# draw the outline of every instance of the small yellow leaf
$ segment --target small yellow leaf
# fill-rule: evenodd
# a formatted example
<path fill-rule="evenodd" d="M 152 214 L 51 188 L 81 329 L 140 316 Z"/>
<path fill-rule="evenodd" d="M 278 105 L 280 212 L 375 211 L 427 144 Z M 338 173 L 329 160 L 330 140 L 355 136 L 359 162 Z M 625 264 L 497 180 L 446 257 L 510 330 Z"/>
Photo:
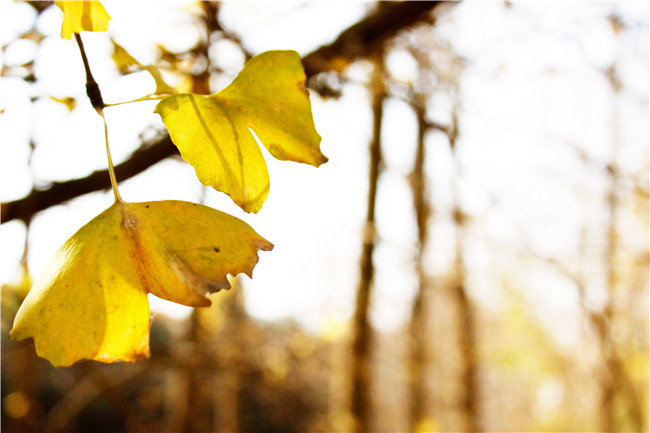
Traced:
<path fill-rule="evenodd" d="M 138 70 L 146 70 L 153 78 L 156 84 L 155 95 L 170 95 L 178 93 L 175 89 L 166 83 L 159 69 L 152 65 L 143 65 L 127 52 L 126 49 L 113 40 L 111 40 L 113 45 L 113 53 L 112 57 L 114 62 L 120 73 L 124 74 Z"/>
<path fill-rule="evenodd" d="M 92 31 L 99 32 L 108 30 L 108 22 L 111 18 L 99 1 L 55 1 L 55 3 L 62 11 L 64 15 L 61 33 L 61 37 L 67 39 L 71 39 L 73 33 L 79 33 L 83 31 Z"/>
<path fill-rule="evenodd" d="M 289 160 L 318 166 L 328 160 L 319 149 L 321 138 L 315 128 L 308 93 L 305 88 L 305 76 L 298 53 L 291 51 L 270 51 L 258 55 L 249 60 L 234 81 L 222 91 L 212 95 L 180 94 L 163 99 L 155 108 L 155 112 L 160 114 L 172 140 L 179 149 L 182 157 L 195 168 L 197 176 L 201 182 L 227 194 L 246 212 L 258 212 L 269 192 L 269 176 L 262 154 L 251 131 L 255 134 L 274 157 L 281 160 Z"/>
<path fill-rule="evenodd" d="M 34 339 L 37 355 L 48 359 L 54 366 L 68 366 L 81 359 L 91 359 L 103 362 L 113 362 L 117 360 L 133 361 L 149 357 L 149 310 L 147 293 L 190 306 L 210 306 L 209 294 L 230 287 L 226 274 L 235 275 L 242 272 L 250 276 L 257 261 L 258 250 L 270 250 L 273 246 L 241 220 L 205 206 L 179 201 L 128 203 L 118 201 L 85 225 L 66 242 L 36 282 L 16 315 L 10 335 L 13 340 Z"/>
<path fill-rule="evenodd" d="M 132 72 L 136 69 L 141 67 L 140 62 L 130 55 L 126 49 L 116 42 L 111 38 L 113 49 L 112 59 L 118 70 L 122 74 L 126 74 Z"/>
<path fill-rule="evenodd" d="M 145 65 L 141 68 L 147 71 L 153 78 L 156 84 L 156 88 L 155 95 L 172 95 L 178 93 L 175 89 L 166 83 L 159 69 L 152 65 Z"/>
<path fill-rule="evenodd" d="M 51 99 L 56 102 L 65 105 L 69 112 L 73 111 L 76 106 L 76 101 L 73 97 L 57 98 L 59 97 L 50 96 Z"/>

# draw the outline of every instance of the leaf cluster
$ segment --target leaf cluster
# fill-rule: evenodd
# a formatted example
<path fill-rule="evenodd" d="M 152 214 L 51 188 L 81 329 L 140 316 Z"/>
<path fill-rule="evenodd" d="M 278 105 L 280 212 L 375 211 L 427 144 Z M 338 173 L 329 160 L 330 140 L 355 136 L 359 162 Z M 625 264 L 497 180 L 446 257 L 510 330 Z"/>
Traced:
<path fill-rule="evenodd" d="M 46 357 L 54 366 L 68 366 L 81 359 L 92 359 L 103 362 L 132 361 L 149 357 L 149 318 L 148 293 L 188 306 L 210 306 L 209 294 L 230 287 L 227 276 L 244 273 L 250 276 L 258 260 L 258 251 L 270 251 L 274 246 L 239 219 L 203 205 L 178 201 L 131 203 L 123 201 L 118 191 L 107 138 L 106 144 L 109 169 L 115 197 L 114 204 L 77 231 L 61 248 L 29 292 L 17 314 L 10 335 L 15 340 L 33 339 L 39 356 Z M 135 100 L 160 99 L 155 111 L 160 115 L 182 157 L 195 168 L 198 177 L 203 183 L 227 194 L 246 212 L 258 212 L 268 195 L 270 181 L 258 139 L 274 157 L 318 166 L 328 160 L 319 150 L 321 138 L 315 129 L 308 93 L 305 89 L 305 75 L 297 53 L 289 51 L 270 51 L 252 58 L 232 83 L 219 93 L 211 95 L 180 93 L 166 82 L 156 66 L 142 64 L 114 41 L 114 61 L 123 70 L 136 69 L 148 71 L 156 82 L 156 93 Z M 56 1 L 64 15 L 61 36 L 69 40 L 75 35 L 86 67 L 87 89 L 95 86 L 79 34 L 83 31 L 106 31 L 110 17 L 99 2 Z M 102 117 L 107 105 L 92 103 Z"/>

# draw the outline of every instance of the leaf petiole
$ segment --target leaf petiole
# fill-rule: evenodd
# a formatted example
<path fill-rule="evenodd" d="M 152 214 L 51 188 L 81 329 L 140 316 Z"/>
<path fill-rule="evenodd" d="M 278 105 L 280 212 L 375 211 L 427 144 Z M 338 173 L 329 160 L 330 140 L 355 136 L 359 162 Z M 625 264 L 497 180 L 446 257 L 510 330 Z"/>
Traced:
<path fill-rule="evenodd" d="M 146 101 L 161 100 L 172 95 L 168 94 L 149 94 L 142 97 L 135 99 L 132 100 L 113 103 L 109 103 L 105 104 L 105 107 L 119 106 L 120 105 L 137 102 Z"/>
<path fill-rule="evenodd" d="M 80 34 L 75 32 L 74 35 L 80 50 L 81 55 L 86 74 L 86 93 L 93 107 L 102 118 L 104 126 L 106 151 L 107 155 L 109 176 L 111 181 L 111 185 L 114 193 L 115 200 L 118 202 L 123 202 L 118 190 L 116 177 L 109 146 L 108 133 L 107 125 L 103 109 L 107 106 L 104 102 L 99 87 L 92 74 Z"/>
<path fill-rule="evenodd" d="M 111 185 L 114 193 L 115 200 L 118 202 L 123 202 L 118 190 L 116 176 L 114 167 L 110 151 L 108 136 L 108 132 L 106 119 L 102 109 L 98 109 L 97 112 L 102 118 L 104 124 L 105 140 L 108 165 L 109 176 L 111 181 Z"/>

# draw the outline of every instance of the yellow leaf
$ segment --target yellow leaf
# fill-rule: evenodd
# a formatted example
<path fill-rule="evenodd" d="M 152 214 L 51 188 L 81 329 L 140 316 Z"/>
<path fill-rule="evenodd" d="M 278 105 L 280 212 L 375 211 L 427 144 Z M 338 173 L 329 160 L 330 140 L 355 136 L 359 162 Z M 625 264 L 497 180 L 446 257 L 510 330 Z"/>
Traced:
<path fill-rule="evenodd" d="M 172 95 L 178 93 L 175 89 L 167 84 L 163 78 L 162 74 L 159 69 L 152 65 L 145 65 L 141 67 L 148 72 L 153 77 L 156 84 L 156 88 L 155 95 Z"/>
<path fill-rule="evenodd" d="M 128 203 L 118 201 L 84 226 L 65 243 L 36 282 L 16 315 L 10 335 L 15 340 L 34 339 L 37 355 L 48 359 L 54 366 L 68 366 L 81 359 L 91 359 L 104 362 L 113 362 L 117 360 L 133 361 L 149 357 L 149 310 L 147 293 L 189 306 L 210 306 L 209 294 L 230 287 L 226 274 L 235 275 L 242 272 L 250 276 L 258 258 L 258 250 L 271 250 L 273 246 L 244 222 L 234 217 L 202 205 L 179 201 Z"/>
<path fill-rule="evenodd" d="M 111 40 L 113 45 L 113 53 L 112 58 L 119 72 L 123 74 L 133 72 L 133 69 L 138 70 L 146 70 L 153 78 L 156 84 L 155 95 L 169 95 L 177 93 L 175 89 L 167 84 L 163 78 L 159 69 L 152 65 L 143 65 L 133 57 L 120 45 L 113 40 Z"/>
<path fill-rule="evenodd" d="M 61 33 L 61 37 L 67 39 L 71 39 L 73 33 L 79 33 L 83 31 L 94 31 L 99 32 L 108 30 L 108 22 L 111 18 L 99 1 L 55 1 L 55 4 L 62 10 L 64 15 Z"/>
<path fill-rule="evenodd" d="M 50 96 L 51 99 L 56 102 L 65 105 L 69 112 L 73 111 L 76 106 L 76 101 L 73 97 L 57 98 L 59 97 Z"/>
<path fill-rule="evenodd" d="M 258 212 L 269 192 L 269 176 L 262 154 L 251 131 L 255 133 L 262 143 L 276 159 L 306 163 L 317 167 L 328 160 L 320 151 L 321 138 L 315 129 L 308 93 L 305 88 L 305 76 L 298 53 L 291 51 L 270 51 L 258 55 L 249 60 L 234 81 L 222 91 L 212 95 L 180 94 L 163 99 L 155 108 L 155 112 L 160 114 L 172 140 L 179 149 L 182 157 L 194 167 L 201 182 L 227 194 L 246 212 Z"/>
<path fill-rule="evenodd" d="M 116 42 L 111 38 L 113 49 L 112 59 L 118 70 L 122 74 L 126 74 L 131 72 L 135 69 L 134 67 L 140 68 L 141 66 L 140 62 L 130 55 L 126 49 Z"/>

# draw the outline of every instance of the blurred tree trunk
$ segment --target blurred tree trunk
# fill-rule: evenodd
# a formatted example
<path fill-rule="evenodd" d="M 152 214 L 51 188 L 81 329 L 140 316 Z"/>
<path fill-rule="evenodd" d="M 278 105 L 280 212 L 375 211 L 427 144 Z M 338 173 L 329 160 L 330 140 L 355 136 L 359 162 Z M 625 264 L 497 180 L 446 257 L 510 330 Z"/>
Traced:
<path fill-rule="evenodd" d="M 606 233 L 606 243 L 603 260 L 605 266 L 607 290 L 607 301 L 601 313 L 590 314 L 591 321 L 597 336 L 600 349 L 602 366 L 600 377 L 601 387 L 601 395 L 599 412 L 601 416 L 600 427 L 602 431 L 612 431 L 626 427 L 620 422 L 629 421 L 636 431 L 644 431 L 643 410 L 635 388 L 625 369 L 624 361 L 618 352 L 617 345 L 612 329 L 618 319 L 614 313 L 616 300 L 618 296 L 619 274 L 617 267 L 619 259 L 619 241 L 618 218 L 620 203 L 618 155 L 620 149 L 618 100 L 622 88 L 615 63 L 605 71 L 612 91 L 612 100 L 613 147 L 611 160 L 606 169 L 608 189 L 606 193 L 607 218 Z M 626 409 L 628 420 L 617 419 L 616 397 L 620 396 L 629 403 Z"/>
<path fill-rule="evenodd" d="M 415 111 L 417 122 L 417 143 L 414 167 L 410 177 L 417 226 L 418 240 L 415 259 L 415 269 L 418 282 L 418 288 L 412 308 L 410 327 L 410 345 L 409 376 L 410 400 L 410 423 L 411 431 L 421 431 L 429 417 L 426 406 L 426 376 L 425 371 L 427 363 L 426 354 L 427 347 L 426 342 L 427 333 L 426 318 L 426 313 L 429 309 L 429 287 L 423 263 L 424 252 L 428 238 L 428 220 L 430 211 L 424 166 L 425 158 L 425 137 L 427 130 L 427 125 L 425 117 L 425 106 L 421 98 L 416 98 L 412 106 Z"/>
<path fill-rule="evenodd" d="M 248 318 L 244 306 L 242 293 L 243 285 L 239 278 L 233 280 L 233 286 L 230 291 L 223 293 L 223 298 L 220 304 L 221 308 L 222 322 L 219 332 L 219 336 L 215 336 L 216 340 L 213 357 L 217 359 L 218 367 L 213 380 L 214 431 L 220 432 L 225 431 L 233 433 L 244 431 L 243 412 L 241 406 L 241 389 L 247 361 L 244 356 L 247 351 L 247 336 Z"/>
<path fill-rule="evenodd" d="M 601 314 L 592 314 L 592 323 L 596 332 L 600 349 L 602 366 L 600 378 L 601 386 L 601 395 L 599 412 L 601 417 L 600 424 L 601 431 L 611 431 L 615 428 L 614 411 L 614 398 L 617 387 L 618 378 L 616 373 L 615 346 L 610 330 L 613 317 L 613 307 L 612 303 L 617 279 L 615 266 L 617 251 L 616 215 L 618 208 L 618 199 L 616 191 L 617 175 L 617 170 L 615 160 L 607 168 L 607 174 L 610 185 L 607 195 L 608 212 L 608 220 L 606 232 L 607 244 L 604 259 L 605 263 L 608 298 L 607 302 Z"/>
<path fill-rule="evenodd" d="M 461 391 L 459 405 L 466 423 L 464 430 L 470 432 L 480 431 L 478 403 L 479 399 L 477 358 L 476 349 L 476 320 L 474 308 L 468 296 L 465 277 L 464 254 L 466 225 L 467 221 L 460 204 L 459 181 L 461 174 L 460 164 L 457 151 L 458 123 L 458 106 L 457 89 L 451 89 L 453 101 L 452 125 L 448 133 L 448 137 L 451 149 L 454 167 L 452 175 L 453 200 L 452 211 L 456 228 L 455 259 L 451 294 L 458 314 L 460 360 L 461 364 Z"/>
<path fill-rule="evenodd" d="M 351 413 L 354 419 L 354 431 L 361 432 L 369 430 L 371 413 L 371 365 L 372 331 L 369 319 L 369 312 L 371 292 L 374 276 L 373 254 L 375 247 L 375 208 L 378 180 L 381 167 L 381 130 L 383 114 L 383 103 L 385 98 L 383 52 L 375 56 L 375 64 L 370 86 L 372 97 L 373 129 L 369 152 L 369 187 L 366 216 L 360 265 L 360 278 L 353 321 L 352 362 Z"/>
<path fill-rule="evenodd" d="M 200 432 L 212 424 L 209 418 L 210 401 L 202 391 L 203 380 L 201 376 L 206 368 L 205 364 L 213 362 L 203 349 L 207 343 L 201 321 L 201 315 L 206 312 L 195 308 L 190 315 L 190 326 L 186 340 L 188 352 L 180 352 L 180 355 L 189 355 L 193 359 L 187 360 L 177 360 L 182 367 L 182 377 L 180 381 L 181 389 L 185 399 L 182 403 L 181 420 L 182 430 L 176 430 L 189 433 Z"/>

